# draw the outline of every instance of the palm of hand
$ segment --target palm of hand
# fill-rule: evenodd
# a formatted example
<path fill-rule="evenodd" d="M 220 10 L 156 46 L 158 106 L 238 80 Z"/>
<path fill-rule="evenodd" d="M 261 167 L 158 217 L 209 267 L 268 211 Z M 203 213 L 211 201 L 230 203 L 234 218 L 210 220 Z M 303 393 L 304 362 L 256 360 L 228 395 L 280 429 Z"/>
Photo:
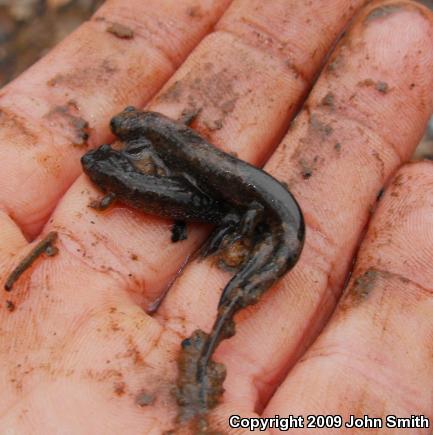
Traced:
<path fill-rule="evenodd" d="M 99 214 L 87 206 L 99 193 L 79 172 L 80 140 L 85 118 L 91 126 L 90 144 L 96 145 L 109 139 L 107 119 L 127 105 L 143 105 L 162 86 L 197 42 L 203 40 L 147 107 L 177 118 L 185 108 L 203 107 L 197 129 L 217 145 L 253 163 L 262 163 L 276 144 L 314 78 L 329 47 L 362 1 L 329 1 L 320 8 L 277 1 L 268 2 L 234 1 L 209 37 L 202 38 L 230 2 L 212 1 L 197 7 L 194 1 L 132 3 L 121 11 L 119 1 L 108 2 L 93 19 L 0 94 L 0 135 L 2 142 L 0 264 L 5 276 L 29 248 L 23 235 L 56 229 L 59 233 L 59 256 L 38 262 L 21 280 L 11 294 L 4 294 L 1 315 L 0 369 L 2 384 L 0 429 L 5 433 L 160 433 L 175 428 L 176 405 L 171 391 L 176 381 L 176 360 L 181 339 L 198 327 L 208 331 L 214 318 L 219 294 L 229 276 L 207 262 L 190 263 L 172 286 L 159 309 L 152 316 L 143 312 L 163 294 L 190 253 L 202 243 L 208 230 L 198 226 L 182 245 L 169 243 L 171 222 L 143 215 L 121 207 Z M 432 20 L 424 10 L 415 5 L 374 5 L 362 11 L 328 62 L 299 116 L 264 168 L 289 186 L 304 210 L 308 233 L 304 253 L 296 268 L 262 298 L 258 305 L 237 315 L 237 335 L 220 347 L 215 358 L 227 365 L 224 401 L 208 416 L 212 429 L 230 433 L 228 416 L 324 414 L 432 415 L 431 397 L 424 390 L 432 368 L 425 344 L 433 331 L 429 314 L 432 251 L 427 241 L 433 206 L 428 196 L 432 178 L 431 164 L 419 163 L 401 168 L 380 202 L 357 257 L 353 277 L 331 320 L 327 321 L 339 297 L 354 254 L 378 192 L 415 147 L 431 110 Z M 110 21 L 122 21 L 134 27 L 134 38 L 122 38 L 105 31 Z M 6 300 L 12 300 L 15 311 L 6 310 Z"/>

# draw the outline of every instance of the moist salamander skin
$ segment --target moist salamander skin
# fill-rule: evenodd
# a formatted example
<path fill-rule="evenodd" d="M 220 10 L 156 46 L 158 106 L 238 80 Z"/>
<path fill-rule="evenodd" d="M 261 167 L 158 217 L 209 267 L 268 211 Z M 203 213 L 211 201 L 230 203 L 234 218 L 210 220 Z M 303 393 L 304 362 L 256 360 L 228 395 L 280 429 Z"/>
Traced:
<path fill-rule="evenodd" d="M 287 188 L 267 173 L 216 148 L 187 125 L 155 112 L 145 112 L 129 107 L 111 120 L 111 130 L 125 146 L 120 151 L 106 144 L 85 154 L 81 160 L 84 171 L 98 187 L 110 197 L 144 212 L 174 219 L 181 222 L 207 222 L 215 225 L 215 229 L 202 249 L 202 254 L 206 256 L 228 250 L 242 242 L 248 255 L 241 255 L 234 275 L 224 289 L 219 303 L 218 314 L 211 332 L 195 331 L 183 345 L 180 358 L 177 397 L 180 408 L 179 421 L 185 421 L 197 416 L 201 419 L 218 401 L 215 395 L 222 395 L 223 369 L 216 370 L 211 357 L 220 341 L 234 334 L 233 316 L 240 309 L 257 302 L 262 294 L 295 265 L 301 253 L 305 236 L 304 220 L 299 205 Z M 192 353 L 191 340 L 196 344 Z"/>

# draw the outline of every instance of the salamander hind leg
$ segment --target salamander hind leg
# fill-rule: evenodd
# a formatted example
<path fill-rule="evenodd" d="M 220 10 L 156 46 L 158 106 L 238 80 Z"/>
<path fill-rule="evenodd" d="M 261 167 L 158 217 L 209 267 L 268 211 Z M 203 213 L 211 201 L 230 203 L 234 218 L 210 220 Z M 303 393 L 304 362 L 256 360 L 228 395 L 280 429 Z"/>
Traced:
<path fill-rule="evenodd" d="M 229 271 L 238 271 L 241 266 L 247 262 L 258 240 L 262 237 L 264 227 L 263 222 L 264 207 L 259 203 L 254 201 L 242 216 L 234 231 L 227 234 L 220 249 L 221 255 L 221 259 L 220 266 Z"/>
<path fill-rule="evenodd" d="M 221 222 L 214 230 L 209 237 L 200 250 L 200 255 L 204 258 L 217 253 L 223 245 L 223 241 L 229 236 L 237 232 L 239 228 L 240 218 L 238 214 L 230 212 L 224 216 Z"/>
<path fill-rule="evenodd" d="M 224 289 L 219 302 L 219 307 L 226 306 L 234 303 L 239 308 L 254 304 L 265 290 L 276 280 L 275 271 L 275 266 L 273 262 L 275 251 L 273 244 L 272 236 L 269 232 L 262 235 L 262 239 L 251 252 L 249 257 L 234 277 L 229 282 Z"/>
<path fill-rule="evenodd" d="M 240 228 L 239 233 L 241 237 L 248 238 L 252 237 L 257 227 L 263 220 L 264 213 L 264 209 L 263 205 L 256 201 L 253 201 L 249 206 L 247 210 L 244 214 L 240 223 Z"/>

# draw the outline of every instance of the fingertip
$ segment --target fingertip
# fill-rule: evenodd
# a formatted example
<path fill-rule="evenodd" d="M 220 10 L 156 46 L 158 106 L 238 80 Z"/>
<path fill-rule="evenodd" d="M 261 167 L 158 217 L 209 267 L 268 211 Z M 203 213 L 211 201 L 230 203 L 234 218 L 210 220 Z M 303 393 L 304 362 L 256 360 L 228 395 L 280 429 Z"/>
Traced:
<path fill-rule="evenodd" d="M 431 266 L 433 259 L 433 163 L 426 161 L 409 163 L 399 169 L 389 184 L 383 196 L 370 224 L 368 233 L 360 253 L 360 268 L 366 268 L 362 258 L 368 259 L 368 263 L 402 275 L 423 287 L 428 288 L 433 280 L 433 270 Z"/>
<path fill-rule="evenodd" d="M 321 106 L 329 112 L 338 112 L 348 118 L 355 119 L 363 125 L 380 134 L 388 143 L 394 147 L 401 159 L 406 160 L 412 154 L 414 145 L 419 143 L 432 110 L 433 77 L 430 72 L 433 67 L 433 15 L 428 9 L 414 2 L 402 1 L 389 1 L 387 2 L 374 2 L 361 11 L 329 60 L 323 72 L 323 77 L 328 84 L 322 87 L 320 92 L 315 92 L 311 101 L 315 106 Z"/>

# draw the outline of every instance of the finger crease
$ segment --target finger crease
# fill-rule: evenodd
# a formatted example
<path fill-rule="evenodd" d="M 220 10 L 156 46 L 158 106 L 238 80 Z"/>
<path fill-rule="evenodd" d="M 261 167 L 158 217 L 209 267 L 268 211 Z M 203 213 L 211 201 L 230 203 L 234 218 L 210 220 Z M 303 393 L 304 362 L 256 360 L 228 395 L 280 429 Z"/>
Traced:
<path fill-rule="evenodd" d="M 231 29 L 219 28 L 215 33 L 224 33 L 236 38 L 238 41 L 248 48 L 260 53 L 268 58 L 276 58 L 280 59 L 285 68 L 288 68 L 294 78 L 303 82 L 303 88 L 306 88 L 310 86 L 310 80 L 305 72 L 298 68 L 293 62 L 289 62 L 286 57 L 270 52 L 268 48 L 258 45 L 252 41 L 249 40 L 242 35 L 238 34 Z"/>
<path fill-rule="evenodd" d="M 340 108 L 335 110 L 333 113 L 339 115 L 339 120 L 345 123 L 350 122 L 354 124 L 362 129 L 367 132 L 368 135 L 377 138 L 380 143 L 384 144 L 387 148 L 391 150 L 398 160 L 400 164 L 406 160 L 403 156 L 401 152 L 395 144 L 387 139 L 382 135 L 376 131 L 369 125 L 357 118 L 352 116 L 348 116 L 346 112 Z M 326 113 L 328 109 L 317 106 L 314 110 Z M 313 111 L 311 108 L 311 114 Z"/>

